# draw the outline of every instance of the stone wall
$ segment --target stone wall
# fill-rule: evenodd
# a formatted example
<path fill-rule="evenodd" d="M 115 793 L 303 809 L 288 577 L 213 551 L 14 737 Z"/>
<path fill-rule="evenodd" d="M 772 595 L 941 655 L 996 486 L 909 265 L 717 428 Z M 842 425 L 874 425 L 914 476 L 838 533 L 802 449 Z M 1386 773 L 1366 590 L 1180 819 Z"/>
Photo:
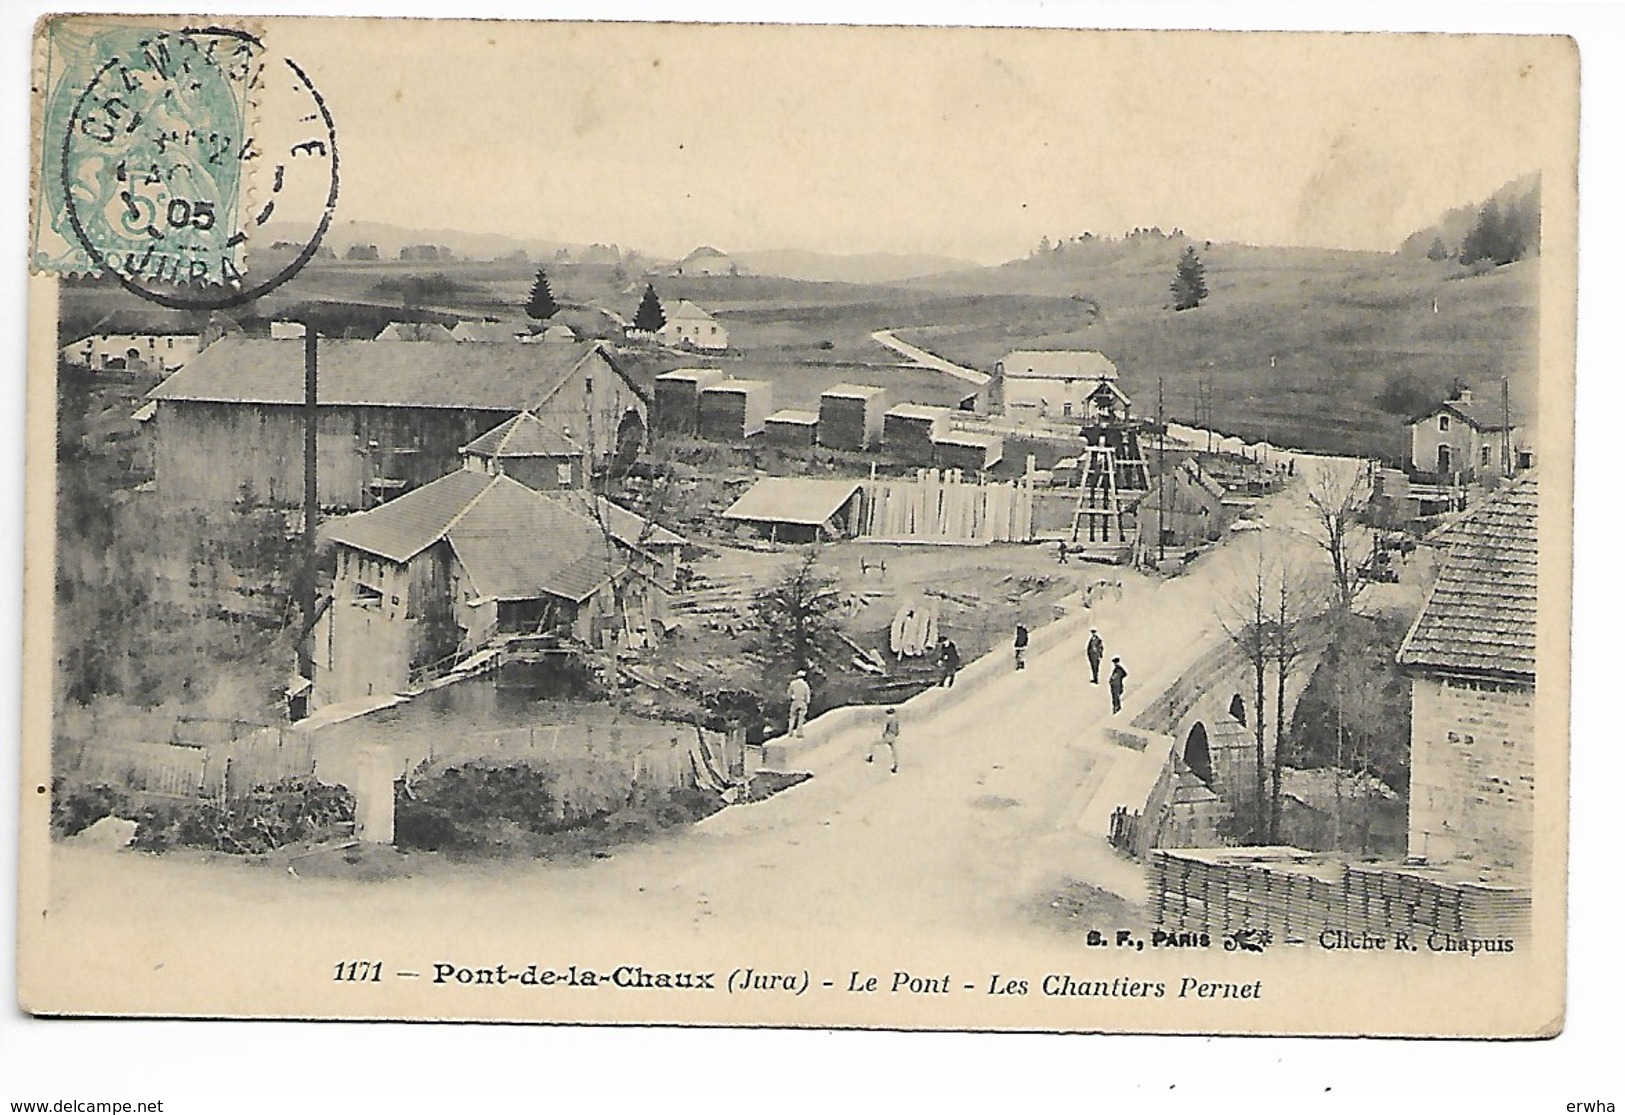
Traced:
<path fill-rule="evenodd" d="M 1418 676 L 1412 680 L 1412 740 L 1408 855 L 1431 862 L 1459 861 L 1477 866 L 1527 871 L 1530 867 L 1534 808 L 1533 689 L 1528 686 Z"/>

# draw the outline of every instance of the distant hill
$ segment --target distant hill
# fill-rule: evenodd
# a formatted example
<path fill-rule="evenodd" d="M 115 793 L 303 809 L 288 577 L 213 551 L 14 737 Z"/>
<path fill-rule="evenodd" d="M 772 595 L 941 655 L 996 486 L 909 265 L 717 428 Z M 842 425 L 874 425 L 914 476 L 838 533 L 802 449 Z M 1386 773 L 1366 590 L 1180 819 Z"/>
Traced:
<path fill-rule="evenodd" d="M 561 249 L 569 251 L 573 259 L 615 259 L 610 246 L 577 244 L 562 241 L 443 229 L 408 228 L 380 222 L 337 220 L 324 237 L 324 244 L 342 260 L 351 247 L 371 245 L 377 249 L 380 261 L 398 260 L 401 249 L 431 246 L 449 250 L 455 259 L 494 260 L 512 257 L 522 251 L 530 262 L 549 263 Z M 274 221 L 267 224 L 264 234 L 269 241 L 301 242 L 310 230 L 281 225 Z"/>
<path fill-rule="evenodd" d="M 874 253 L 846 255 L 828 254 L 795 249 L 778 249 L 731 253 L 741 268 L 755 274 L 819 282 L 890 283 L 929 275 L 978 269 L 979 265 L 973 262 L 937 255 Z"/>
<path fill-rule="evenodd" d="M 1532 254 L 1539 254 L 1540 178 L 1539 174 L 1530 174 L 1508 182 L 1482 201 L 1449 210 L 1432 225 L 1414 232 L 1401 243 L 1398 253 L 1409 258 L 1425 258 L 1437 240 L 1449 257 L 1454 258 L 1461 250 L 1464 242 L 1479 220 L 1481 213 L 1492 201 L 1503 216 L 1510 213 L 1524 225 L 1524 233 Z"/>

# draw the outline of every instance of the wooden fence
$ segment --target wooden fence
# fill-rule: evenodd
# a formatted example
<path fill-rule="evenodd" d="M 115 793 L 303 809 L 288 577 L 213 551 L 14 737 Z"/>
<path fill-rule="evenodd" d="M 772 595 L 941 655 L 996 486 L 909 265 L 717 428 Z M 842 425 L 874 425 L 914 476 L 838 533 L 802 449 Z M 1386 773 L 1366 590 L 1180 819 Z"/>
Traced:
<path fill-rule="evenodd" d="M 859 537 L 886 541 L 983 545 L 996 542 L 1027 541 L 1033 537 L 1033 489 L 1027 480 L 1004 483 L 964 482 L 957 470 L 920 469 L 913 480 L 873 480 L 864 483 L 858 527 Z"/>
<path fill-rule="evenodd" d="M 273 727 L 260 729 L 249 735 L 210 744 L 85 740 L 68 758 L 65 767 L 82 779 L 106 783 L 131 791 L 177 797 L 242 797 L 257 786 L 267 785 L 289 778 L 310 776 L 316 765 L 309 737 Z"/>

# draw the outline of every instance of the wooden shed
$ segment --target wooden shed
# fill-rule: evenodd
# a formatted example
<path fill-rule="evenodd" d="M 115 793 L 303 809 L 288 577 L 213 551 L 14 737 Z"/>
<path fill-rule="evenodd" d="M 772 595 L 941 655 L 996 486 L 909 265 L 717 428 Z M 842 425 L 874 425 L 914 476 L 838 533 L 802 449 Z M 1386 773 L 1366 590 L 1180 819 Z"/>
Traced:
<path fill-rule="evenodd" d="M 827 448 L 858 451 L 872 450 L 879 447 L 883 436 L 887 394 L 885 388 L 863 385 L 840 384 L 821 393 L 818 420 L 818 444 Z"/>
<path fill-rule="evenodd" d="M 1001 461 L 1003 456 L 1003 439 L 995 435 L 958 431 L 949 431 L 935 436 L 936 466 L 942 469 L 958 469 L 969 472 L 983 472 L 991 469 Z"/>
<path fill-rule="evenodd" d="M 767 419 L 772 410 L 772 385 L 764 380 L 728 379 L 702 388 L 700 392 L 698 431 L 700 437 L 709 440 L 735 442 L 742 441 L 765 431 Z"/>
<path fill-rule="evenodd" d="M 784 448 L 805 449 L 812 448 L 816 443 L 819 424 L 819 415 L 810 411 L 785 409 L 770 415 L 766 423 L 766 439 L 769 445 Z"/>
<path fill-rule="evenodd" d="M 936 457 L 935 440 L 950 431 L 950 412 L 942 408 L 903 403 L 884 412 L 883 445 L 887 452 L 905 463 L 924 466 L 933 466 Z"/>
<path fill-rule="evenodd" d="M 700 393 L 707 387 L 725 380 L 726 374 L 719 369 L 703 368 L 684 368 L 663 373 L 655 378 L 654 409 L 654 425 L 659 432 L 693 437 L 698 431 Z"/>

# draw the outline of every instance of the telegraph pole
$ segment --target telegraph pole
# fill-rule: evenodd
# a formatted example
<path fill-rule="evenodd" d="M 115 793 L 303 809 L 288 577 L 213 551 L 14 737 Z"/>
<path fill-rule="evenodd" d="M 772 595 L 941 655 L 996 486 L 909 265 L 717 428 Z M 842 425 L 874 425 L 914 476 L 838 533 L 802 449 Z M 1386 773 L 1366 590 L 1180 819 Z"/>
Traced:
<path fill-rule="evenodd" d="M 1159 566 L 1165 559 L 1165 522 L 1167 495 L 1169 480 L 1165 461 L 1166 439 L 1166 419 L 1164 411 L 1163 379 L 1159 375 L 1158 384 L 1158 407 L 1157 412 L 1158 434 L 1158 464 L 1159 474 L 1158 493 L 1158 556 Z"/>
<path fill-rule="evenodd" d="M 298 661 L 300 676 L 314 683 L 313 648 L 316 600 L 316 532 L 318 512 L 317 458 L 318 430 L 317 384 L 318 380 L 318 332 L 314 319 L 306 322 L 304 340 L 304 492 L 302 550 L 302 568 L 298 588 L 302 635 L 298 644 Z"/>

